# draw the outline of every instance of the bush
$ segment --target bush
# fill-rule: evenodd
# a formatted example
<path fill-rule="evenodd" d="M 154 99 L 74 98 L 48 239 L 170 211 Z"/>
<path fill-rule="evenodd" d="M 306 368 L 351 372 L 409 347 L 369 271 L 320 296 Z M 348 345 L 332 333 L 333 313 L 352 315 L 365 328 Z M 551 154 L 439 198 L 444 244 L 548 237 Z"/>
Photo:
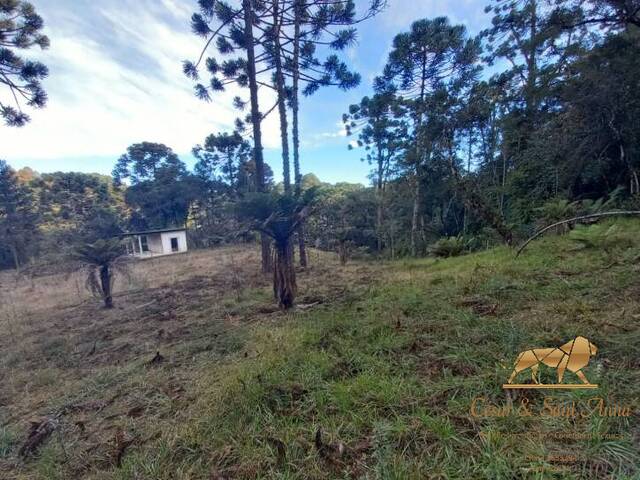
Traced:
<path fill-rule="evenodd" d="M 462 255 L 467 249 L 468 243 L 461 235 L 456 237 L 448 237 L 442 238 L 430 246 L 428 249 L 429 254 L 436 257 L 443 257 L 447 258 Z"/>
<path fill-rule="evenodd" d="M 616 225 L 599 224 L 587 227 L 582 225 L 578 227 L 570 233 L 569 238 L 573 241 L 579 244 L 580 248 L 587 249 L 602 249 L 606 251 L 618 247 L 623 248 L 632 246 L 633 242 L 631 238 L 621 233 L 620 228 Z"/>

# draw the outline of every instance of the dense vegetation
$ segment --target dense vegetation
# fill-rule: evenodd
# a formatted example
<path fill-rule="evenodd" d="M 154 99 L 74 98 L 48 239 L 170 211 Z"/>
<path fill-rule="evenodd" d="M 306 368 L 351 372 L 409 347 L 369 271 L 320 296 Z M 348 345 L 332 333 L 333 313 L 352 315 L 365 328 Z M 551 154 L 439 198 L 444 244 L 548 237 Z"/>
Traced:
<path fill-rule="evenodd" d="M 345 106 L 344 127 L 355 140 L 349 148 L 363 148 L 363 159 L 372 164 L 372 186 L 326 185 L 300 171 L 299 95 L 311 95 L 321 88 L 351 89 L 362 80 L 339 55 L 356 41 L 357 25 L 375 16 L 385 5 L 378 0 L 356 9 L 355 3 L 332 0 L 227 3 L 201 0 L 192 18 L 192 31 L 205 40 L 199 61 L 184 61 L 184 73 L 195 82 L 195 94 L 206 102 L 233 83 L 247 95 L 234 98 L 234 106 L 243 112 L 230 132 L 214 132 L 192 150 L 198 161 L 191 172 L 169 146 L 146 142 L 131 145 L 115 164 L 112 178 L 73 173 L 38 174 L 27 170 L 18 173 L 1 163 L 0 267 L 16 267 L 61 252 L 55 246 L 91 242 L 125 230 L 188 225 L 194 247 L 250 240 L 257 233 L 262 239 L 262 271 L 280 271 L 278 291 L 295 290 L 294 250 L 302 266 L 307 265 L 305 243 L 339 252 L 344 261 L 354 253 L 391 257 L 458 253 L 503 242 L 510 245 L 539 225 L 585 212 L 638 206 L 640 193 L 640 103 L 638 99 L 640 38 L 637 1 L 492 0 L 485 11 L 492 16 L 491 27 L 473 39 L 464 28 L 443 17 L 419 20 L 396 36 L 385 67 L 371 85 L 372 93 L 356 105 Z M 261 122 L 269 115 L 279 115 L 284 178 L 275 180 L 262 155 Z M 4 55 L 14 59 L 14 49 L 49 44 L 39 33 L 43 20 L 11 0 L 1 12 L 7 17 L 20 10 L 25 17 L 24 43 L 3 47 Z M 260 105 L 262 89 L 272 89 L 277 100 L 273 106 Z M 43 94 L 35 78 L 30 88 L 39 99 Z M 46 73 L 45 66 L 33 65 L 40 77 Z"/>

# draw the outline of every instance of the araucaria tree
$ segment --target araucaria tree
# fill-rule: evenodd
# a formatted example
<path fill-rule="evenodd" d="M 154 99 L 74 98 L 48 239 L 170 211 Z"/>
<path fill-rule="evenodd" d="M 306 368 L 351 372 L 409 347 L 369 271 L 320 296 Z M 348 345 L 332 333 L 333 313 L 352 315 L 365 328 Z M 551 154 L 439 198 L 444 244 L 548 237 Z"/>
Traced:
<path fill-rule="evenodd" d="M 256 13 L 256 2 L 259 7 L 262 2 L 242 1 L 238 8 L 225 2 L 216 0 L 198 0 L 199 12 L 193 14 L 191 20 L 192 32 L 205 39 L 205 44 L 197 61 L 184 61 L 183 70 L 186 75 L 196 81 L 195 95 L 205 101 L 212 101 L 212 93 L 224 91 L 227 86 L 234 84 L 242 88 L 248 88 L 250 111 L 248 118 L 251 124 L 252 130 L 256 190 L 261 193 L 266 191 L 261 122 L 264 118 L 259 106 L 259 84 L 265 83 L 259 80 L 258 66 L 266 55 L 260 49 L 258 40 L 254 34 L 254 30 L 261 22 Z M 263 232 L 261 241 L 262 259 L 262 271 L 266 273 L 271 270 L 269 238 Z M 210 78 L 206 85 L 200 82 L 200 69 L 203 63 Z M 234 100 L 234 105 L 240 109 L 245 109 L 247 102 L 237 95 Z"/>
<path fill-rule="evenodd" d="M 123 155 L 119 158 L 113 170 L 114 181 L 117 186 L 126 180 L 131 184 L 125 193 L 125 201 L 141 215 L 140 224 L 134 226 L 143 228 L 152 227 L 161 228 L 185 225 L 190 206 L 196 194 L 193 184 L 193 178 L 187 171 L 185 165 L 171 149 L 165 145 L 147 142 L 131 145 Z"/>
<path fill-rule="evenodd" d="M 296 191 L 291 191 L 289 127 L 287 108 L 290 104 L 294 113 L 294 146 L 299 145 L 298 113 L 299 109 L 298 94 L 299 82 L 306 82 L 305 93 L 310 94 L 322 86 L 337 85 L 346 89 L 358 84 L 360 77 L 352 73 L 334 54 L 322 63 L 315 58 L 315 46 L 320 43 L 341 49 L 353 42 L 356 31 L 345 26 L 357 23 L 354 1 L 319 0 L 303 3 L 299 0 L 268 0 L 253 2 L 246 0 L 238 7 L 221 1 L 199 0 L 200 12 L 192 16 L 192 29 L 208 40 L 198 62 L 184 62 L 184 72 L 195 80 L 199 78 L 199 66 L 204 62 L 211 77 L 209 84 L 196 83 L 196 96 L 210 101 L 212 92 L 224 90 L 227 85 L 234 84 L 249 88 L 251 112 L 248 117 L 252 124 L 256 169 L 263 171 L 261 132 L 261 121 L 266 117 L 259 110 L 258 85 L 276 93 L 276 103 L 267 113 L 277 108 L 280 124 L 284 193 L 285 197 L 295 196 L 300 203 L 301 190 L 298 152 L 294 152 Z M 284 243 L 292 240 L 279 237 L 277 247 L 282 255 L 276 252 L 275 261 L 285 262 L 283 255 L 292 255 L 294 249 Z M 224 61 L 211 57 L 205 59 L 205 53 L 214 41 L 220 58 L 227 57 Z M 293 275 L 284 282 L 295 284 L 295 269 L 281 268 L 282 275 Z M 237 96 L 233 103 L 241 110 L 248 102 Z M 374 12 L 379 11 L 383 2 L 377 0 L 371 4 Z M 302 221 L 290 221 L 296 226 L 291 235 L 301 228 Z M 259 179 L 259 192 L 264 192 L 264 179 Z M 268 228 L 262 225 L 260 230 L 266 239 Z M 290 302 L 279 299 L 281 305 L 287 309 Z M 331 30 L 335 25 L 343 28 L 338 33 Z M 265 251 L 263 242 L 263 271 L 265 266 Z M 324 40 L 324 35 L 331 35 L 331 40 Z M 289 87 L 288 78 L 296 85 Z M 294 259 L 290 258 L 285 261 L 291 265 Z M 276 287 L 273 291 L 280 292 L 285 290 Z M 289 229 L 277 229 L 281 234 Z M 288 210 L 279 210 L 283 216 Z M 274 282 L 281 281 L 274 275 Z M 235 55 L 238 50 L 244 55 Z"/>
<path fill-rule="evenodd" d="M 379 13 L 385 5 L 385 0 L 370 0 L 363 11 L 357 14 L 354 1 L 330 0 L 291 0 L 283 4 L 279 21 L 274 15 L 274 29 L 283 39 L 277 39 L 273 33 L 273 48 L 269 49 L 284 59 L 284 73 L 291 83 L 286 92 L 292 115 L 292 137 L 294 180 L 294 193 L 298 198 L 301 194 L 300 145 L 300 90 L 304 96 L 313 95 L 320 87 L 333 86 L 346 90 L 356 87 L 360 82 L 360 75 L 349 70 L 348 66 L 335 54 L 330 54 L 323 60 L 316 57 L 318 48 L 331 51 L 341 51 L 355 44 L 357 38 L 355 25 Z M 304 234 L 304 223 L 297 228 L 300 265 L 306 267 L 307 261 Z M 289 161 L 283 159 L 284 167 L 289 171 Z M 273 1 L 274 10 L 279 2 Z M 284 77 L 275 77 L 280 78 L 284 83 Z"/>
<path fill-rule="evenodd" d="M 232 214 L 232 205 L 244 194 L 250 191 L 255 191 L 255 183 L 252 177 L 253 167 L 250 144 L 238 132 L 230 133 L 226 132 L 208 135 L 203 143 L 193 148 L 192 152 L 197 161 L 194 167 L 195 179 L 198 185 L 196 199 L 190 213 L 190 219 L 194 220 L 196 227 L 192 239 L 204 245 L 208 245 L 235 238 L 238 232 L 238 226 Z"/>
<path fill-rule="evenodd" d="M 323 42 L 327 33 L 331 38 L 325 43 L 337 50 L 354 43 L 356 30 L 345 26 L 357 24 L 354 1 L 317 0 L 305 5 L 298 0 L 282 1 L 272 0 L 264 5 L 264 11 L 272 15 L 272 23 L 265 28 L 265 48 L 267 64 L 275 67 L 273 76 L 277 97 L 281 131 L 285 205 L 305 205 L 301 198 L 299 163 L 296 153 L 296 190 L 295 199 L 286 198 L 292 195 L 290 180 L 288 126 L 286 105 L 288 90 L 285 80 L 286 72 L 295 84 L 293 88 L 293 108 L 296 119 L 294 145 L 299 144 L 298 112 L 299 108 L 298 89 L 300 80 L 306 81 L 305 94 L 311 94 L 322 86 L 336 85 L 344 89 L 352 88 L 360 82 L 360 76 L 348 70 L 347 66 L 333 54 L 322 63 L 314 57 L 316 45 Z M 288 289 L 279 288 L 278 283 L 284 286 L 288 283 L 295 284 L 295 270 L 285 266 L 293 263 L 292 235 L 298 230 L 301 246 L 304 242 L 301 229 L 305 217 L 292 208 L 279 209 L 283 215 L 289 214 L 292 218 L 279 220 L 277 229 L 279 233 L 276 245 L 281 254 L 277 252 L 276 261 L 282 263 L 282 268 L 274 267 L 291 278 L 280 278 L 274 274 L 274 291 L 277 296 Z M 383 2 L 375 1 L 369 5 L 363 18 L 369 18 L 382 8 Z M 280 305 L 284 308 L 290 308 L 289 302 L 278 298 Z M 263 231 L 268 231 L 271 219 L 263 223 Z M 301 264 L 307 265 L 302 247 Z M 337 32 L 331 31 L 336 25 L 342 28 Z M 281 227 L 285 225 L 294 225 L 293 229 Z M 285 46 L 293 42 L 292 50 Z M 288 71 L 282 68 L 289 64 Z M 293 12 L 289 18 L 286 12 Z M 289 33 L 287 27 L 294 31 Z"/>
<path fill-rule="evenodd" d="M 472 79 L 476 75 L 478 67 L 479 43 L 475 40 L 466 38 L 466 27 L 451 25 L 446 17 L 441 17 L 431 20 L 421 20 L 413 23 L 409 32 L 397 35 L 394 40 L 392 50 L 382 76 L 376 80 L 376 88 L 382 92 L 396 92 L 409 102 L 413 124 L 413 145 L 407 155 L 408 167 L 412 172 L 413 190 L 413 206 L 411 230 L 411 253 L 415 256 L 418 252 L 418 237 L 421 191 L 421 178 L 428 173 L 430 160 L 434 153 L 434 144 L 438 142 L 444 131 L 434 123 L 440 122 L 442 117 L 430 115 L 430 106 L 436 96 Z"/>
<path fill-rule="evenodd" d="M 42 18 L 37 14 L 33 5 L 25 1 L 19 0 L 0 0 L 0 84 L 9 89 L 9 94 L 5 98 L 10 98 L 9 102 L 0 101 L 0 114 L 8 126 L 22 126 L 29 121 L 29 117 L 22 109 L 23 104 L 30 107 L 41 108 L 45 106 L 47 99 L 46 94 L 40 82 L 48 75 L 48 69 L 43 63 L 23 58 L 17 53 L 33 46 L 38 46 L 42 49 L 49 48 L 49 39 L 41 32 L 44 25 Z"/>
<path fill-rule="evenodd" d="M 225 132 L 207 136 L 203 144 L 193 148 L 192 152 L 198 161 L 195 166 L 195 173 L 201 178 L 222 183 L 227 189 L 227 194 L 232 197 L 237 195 L 239 186 L 242 179 L 242 170 L 245 168 L 251 154 L 251 145 L 237 132 L 230 134 Z"/>
<path fill-rule="evenodd" d="M 378 254 L 382 251 L 384 242 L 384 219 L 385 193 L 387 182 L 396 169 L 396 162 L 404 152 L 407 145 L 406 137 L 408 133 L 407 124 L 404 117 L 405 109 L 402 101 L 392 93 L 384 93 L 368 97 L 364 97 L 359 104 L 349 106 L 349 113 L 343 115 L 343 121 L 348 135 L 358 134 L 357 147 L 364 147 L 366 153 L 365 160 L 370 164 L 374 165 L 373 178 L 376 191 L 377 203 L 376 225 L 377 245 Z M 353 148 L 351 143 L 348 148 Z"/>

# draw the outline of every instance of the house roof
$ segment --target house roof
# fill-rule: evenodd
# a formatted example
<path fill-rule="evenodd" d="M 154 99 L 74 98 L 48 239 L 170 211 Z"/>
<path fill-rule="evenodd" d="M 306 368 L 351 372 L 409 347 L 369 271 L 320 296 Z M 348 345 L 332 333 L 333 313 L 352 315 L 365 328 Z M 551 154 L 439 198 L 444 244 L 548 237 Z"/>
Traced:
<path fill-rule="evenodd" d="M 125 236 L 146 235 L 151 234 L 164 233 L 182 231 L 186 231 L 186 227 L 180 227 L 179 228 L 175 228 L 159 229 L 142 231 L 130 232 L 126 232 L 119 235 L 121 236 Z"/>

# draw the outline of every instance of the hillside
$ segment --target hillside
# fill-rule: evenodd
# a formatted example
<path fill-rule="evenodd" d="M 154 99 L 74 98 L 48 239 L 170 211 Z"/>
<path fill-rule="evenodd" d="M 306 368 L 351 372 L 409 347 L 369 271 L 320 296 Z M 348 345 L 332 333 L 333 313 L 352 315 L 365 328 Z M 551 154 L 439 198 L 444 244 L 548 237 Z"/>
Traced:
<path fill-rule="evenodd" d="M 238 248 L 191 252 L 187 255 L 134 264 L 128 278 L 121 278 L 114 312 L 104 311 L 84 295 L 78 278 L 41 277 L 3 290 L 0 329 L 0 469 L 11 479 L 224 479 L 259 478 L 288 479 L 373 478 L 390 479 L 639 478 L 640 427 L 637 422 L 640 336 L 640 222 L 617 221 L 534 242 L 517 260 L 511 250 L 500 248 L 455 258 L 340 265 L 331 254 L 311 252 L 311 268 L 299 275 L 299 307 L 287 315 L 274 309 L 268 279 L 256 279 L 257 253 Z M 584 373 L 598 390 L 502 390 L 518 353 L 530 348 L 559 346 L 580 335 L 599 347 Z M 541 405 L 545 396 L 558 403 L 603 398 L 608 404 L 631 405 L 631 417 L 580 417 L 472 416 L 473 399 L 483 398 L 484 405 Z M 23 461 L 18 454 L 27 436 L 30 421 L 46 418 L 54 425 L 52 434 Z M 568 383 L 580 382 L 573 373 L 566 373 Z M 550 370 L 542 372 L 544 380 L 553 381 Z M 2 286 L 15 281 L 2 276 Z M 517 378 L 526 383 L 527 372 Z"/>

